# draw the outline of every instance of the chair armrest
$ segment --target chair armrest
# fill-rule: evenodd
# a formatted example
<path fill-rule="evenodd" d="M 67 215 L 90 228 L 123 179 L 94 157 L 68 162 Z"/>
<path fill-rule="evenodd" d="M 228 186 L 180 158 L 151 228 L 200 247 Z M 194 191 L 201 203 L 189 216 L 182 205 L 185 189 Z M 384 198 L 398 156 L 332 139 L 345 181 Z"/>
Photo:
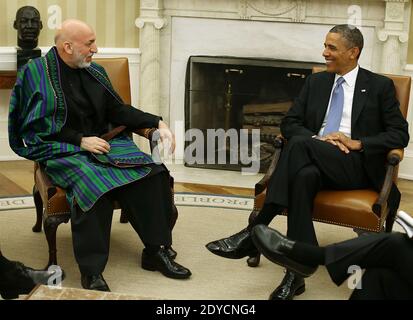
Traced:
<path fill-rule="evenodd" d="M 388 152 L 387 158 L 388 164 L 385 177 L 381 191 L 377 200 L 373 205 L 373 212 L 380 216 L 384 215 L 384 208 L 386 208 L 389 195 L 392 187 L 394 175 L 396 168 L 400 162 L 403 158 L 404 150 L 402 149 L 393 149 Z"/>
<path fill-rule="evenodd" d="M 146 138 L 149 140 L 150 147 L 151 153 L 156 148 L 157 144 L 157 142 L 160 137 L 159 130 L 158 132 L 157 128 L 144 128 L 142 129 L 138 129 L 134 131 L 134 133 Z"/>
<path fill-rule="evenodd" d="M 387 157 L 387 161 L 391 164 L 395 166 L 399 164 L 403 159 L 404 153 L 404 149 L 393 149 L 388 153 Z"/>
<path fill-rule="evenodd" d="M 145 128 L 141 129 L 138 129 L 133 132 L 138 135 L 146 138 L 151 141 L 152 141 L 153 136 L 157 128 Z"/>
<path fill-rule="evenodd" d="M 257 195 L 263 192 L 267 187 L 268 182 L 276 167 L 281 154 L 282 149 L 284 141 L 281 137 L 276 137 L 274 140 L 274 145 L 276 149 L 275 154 L 274 152 L 273 158 L 269 167 L 263 178 L 258 182 L 255 185 L 255 195 Z"/>

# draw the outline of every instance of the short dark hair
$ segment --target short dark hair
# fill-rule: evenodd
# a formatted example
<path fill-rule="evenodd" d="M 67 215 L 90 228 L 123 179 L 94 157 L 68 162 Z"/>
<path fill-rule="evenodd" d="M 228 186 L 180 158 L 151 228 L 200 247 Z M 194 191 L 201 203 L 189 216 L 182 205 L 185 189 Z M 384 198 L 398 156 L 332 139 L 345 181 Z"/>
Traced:
<path fill-rule="evenodd" d="M 358 47 L 360 52 L 358 58 L 357 56 L 358 59 L 360 55 L 364 45 L 364 41 L 363 36 L 359 29 L 356 27 L 352 25 L 346 24 L 340 24 L 342 25 L 337 25 L 332 28 L 329 32 L 332 33 L 337 33 L 341 35 L 348 43 L 349 47 Z"/>

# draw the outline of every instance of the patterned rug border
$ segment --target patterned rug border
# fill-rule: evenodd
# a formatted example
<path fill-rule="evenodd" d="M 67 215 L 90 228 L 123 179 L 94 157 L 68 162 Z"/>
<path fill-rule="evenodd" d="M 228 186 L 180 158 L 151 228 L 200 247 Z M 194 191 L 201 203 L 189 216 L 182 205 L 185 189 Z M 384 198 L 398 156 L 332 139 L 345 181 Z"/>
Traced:
<path fill-rule="evenodd" d="M 175 192 L 175 204 L 178 206 L 200 207 L 241 210 L 250 211 L 253 209 L 254 201 L 253 197 L 238 195 L 226 195 L 202 193 L 180 192 Z M 33 197 L 29 195 L 24 196 L 0 197 L 0 211 L 5 211 L 23 209 L 30 209 L 35 207 Z"/>

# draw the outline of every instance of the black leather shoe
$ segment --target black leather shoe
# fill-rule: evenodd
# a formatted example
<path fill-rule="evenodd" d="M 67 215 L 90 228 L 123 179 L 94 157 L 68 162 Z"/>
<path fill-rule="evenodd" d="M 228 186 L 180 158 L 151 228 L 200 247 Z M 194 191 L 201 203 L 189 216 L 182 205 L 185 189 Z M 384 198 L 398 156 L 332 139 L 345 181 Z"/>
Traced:
<path fill-rule="evenodd" d="M 282 281 L 280 285 L 273 291 L 269 297 L 269 300 L 291 300 L 295 297 L 305 292 L 305 283 L 303 277 L 300 276 L 292 272 L 287 270 L 287 272 Z"/>
<path fill-rule="evenodd" d="M 149 271 L 157 271 L 161 272 L 165 276 L 170 278 L 179 279 L 187 279 L 192 275 L 190 270 L 175 262 L 170 256 L 165 248 L 160 248 L 155 254 L 149 254 L 145 248 L 142 253 L 141 262 L 142 268 Z"/>
<path fill-rule="evenodd" d="M 177 255 L 177 252 L 171 247 L 165 247 L 165 249 L 167 252 L 169 256 L 172 260 L 176 260 L 175 259 Z"/>
<path fill-rule="evenodd" d="M 29 294 L 34 287 L 38 284 L 43 284 L 47 285 L 49 280 L 56 272 L 56 270 L 36 270 L 26 266 L 20 262 L 15 261 L 11 261 L 10 268 L 0 274 L 0 294 L 3 299 L 16 299 L 21 294 Z"/>
<path fill-rule="evenodd" d="M 105 280 L 102 275 L 103 274 L 95 275 L 83 275 L 82 273 L 81 278 L 81 283 L 83 288 L 88 290 L 107 291 L 109 292 L 110 290 Z"/>
<path fill-rule="evenodd" d="M 251 235 L 256 248 L 268 259 L 275 263 L 285 267 L 290 270 L 295 272 L 303 277 L 307 277 L 313 274 L 317 270 L 318 266 L 311 266 L 300 263 L 288 257 L 288 253 L 291 251 L 295 243 L 294 241 L 290 240 L 277 231 L 264 225 L 257 225 L 252 229 Z"/>
<path fill-rule="evenodd" d="M 222 257 L 233 259 L 240 259 L 247 256 L 255 256 L 258 252 L 253 243 L 251 239 L 250 231 L 246 228 L 239 232 L 229 237 L 214 241 L 207 244 L 206 247 L 212 253 Z"/>

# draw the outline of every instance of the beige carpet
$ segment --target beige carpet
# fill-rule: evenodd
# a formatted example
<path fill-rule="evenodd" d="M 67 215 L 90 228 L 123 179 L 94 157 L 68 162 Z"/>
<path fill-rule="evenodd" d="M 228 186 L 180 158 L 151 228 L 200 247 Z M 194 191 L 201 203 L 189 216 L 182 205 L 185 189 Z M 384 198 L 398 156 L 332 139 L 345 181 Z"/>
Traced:
<path fill-rule="evenodd" d="M 240 230 L 245 226 L 249 212 L 244 210 L 192 207 L 180 207 L 179 208 L 179 218 L 173 233 L 174 237 L 174 247 L 178 252 L 177 261 L 191 269 L 193 276 L 188 280 L 175 280 L 166 278 L 158 272 L 144 271 L 140 266 L 140 259 L 142 244 L 129 224 L 119 224 L 119 214 L 115 213 L 112 230 L 111 253 L 104 275 L 112 291 L 120 293 L 133 294 L 155 299 L 195 299 L 199 300 L 222 299 L 228 300 L 249 299 L 266 299 L 284 276 L 283 268 L 278 266 L 263 258 L 258 268 L 251 268 L 246 265 L 246 260 L 229 260 L 212 255 L 203 247 L 207 242 L 227 236 Z M 19 260 L 30 266 L 37 268 L 44 267 L 48 259 L 46 241 L 43 233 L 34 233 L 30 230 L 35 219 L 34 209 L 23 209 L 25 210 L 0 211 L 0 243 L 2 252 L 10 259 Z M 296 299 L 315 299 L 319 300 L 338 299 L 347 299 L 351 292 L 345 284 L 338 288 L 331 281 L 324 267 L 320 267 L 316 274 L 306 281 L 307 291 Z M 80 288 L 80 275 L 74 259 L 71 242 L 70 224 L 59 226 L 58 233 L 58 259 L 67 276 L 62 286 Z M 316 228 L 320 244 L 324 245 L 354 237 L 355 233 L 349 229 L 316 223 Z M 285 233 L 286 217 L 276 217 L 272 226 Z"/>

